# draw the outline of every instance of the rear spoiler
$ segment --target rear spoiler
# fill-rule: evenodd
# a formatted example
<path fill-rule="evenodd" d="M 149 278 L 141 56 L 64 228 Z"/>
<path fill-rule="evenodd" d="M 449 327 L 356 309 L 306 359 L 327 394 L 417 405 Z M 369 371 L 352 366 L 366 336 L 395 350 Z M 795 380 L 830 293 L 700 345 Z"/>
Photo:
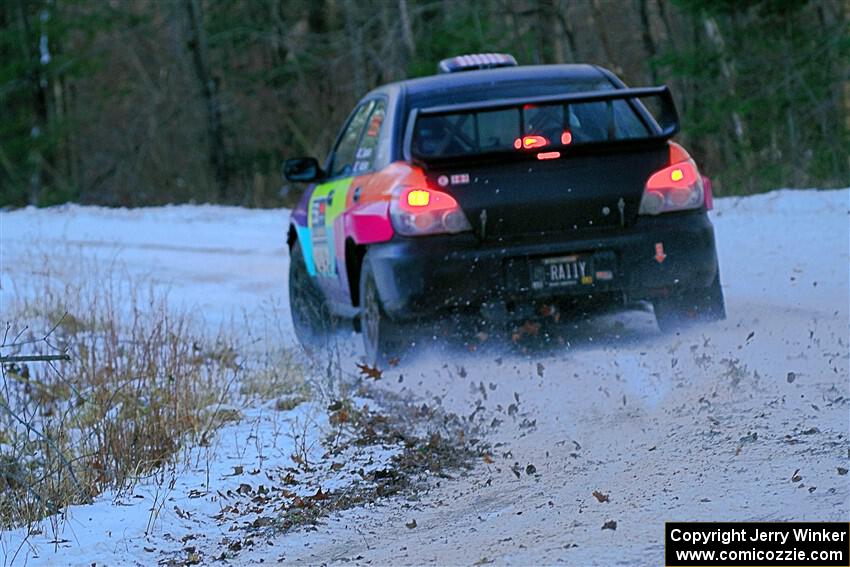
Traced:
<path fill-rule="evenodd" d="M 403 143 L 403 156 L 408 161 L 414 161 L 417 157 L 412 155 L 412 141 L 417 119 L 422 116 L 434 116 L 470 112 L 477 112 L 501 110 L 516 108 L 522 113 L 525 105 L 542 105 L 601 102 L 628 99 L 632 99 L 630 103 L 644 122 L 656 134 L 638 139 L 626 139 L 587 143 L 581 146 L 607 146 L 613 144 L 637 144 L 642 145 L 648 142 L 666 141 L 679 132 L 680 127 L 678 114 L 671 92 L 666 85 L 654 87 L 628 88 L 599 91 L 591 91 L 561 95 L 552 95 L 522 98 L 498 99 L 494 100 L 436 106 L 412 110 L 408 118 Z M 657 97 L 660 103 L 659 115 L 657 121 L 640 102 L 636 104 L 636 99 Z M 452 158 L 438 157 L 430 160 L 443 160 Z M 476 159 L 484 154 L 475 154 Z M 496 152 L 503 156 L 506 152 Z"/>

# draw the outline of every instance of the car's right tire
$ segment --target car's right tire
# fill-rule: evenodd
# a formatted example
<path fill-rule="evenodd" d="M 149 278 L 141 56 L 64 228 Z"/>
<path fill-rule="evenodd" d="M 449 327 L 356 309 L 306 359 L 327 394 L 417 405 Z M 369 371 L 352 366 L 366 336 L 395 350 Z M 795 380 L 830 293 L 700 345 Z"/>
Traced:
<path fill-rule="evenodd" d="M 328 346 L 334 330 L 333 319 L 323 295 L 314 278 L 309 275 L 300 243 L 296 240 L 290 252 L 289 281 L 289 302 L 295 335 L 301 345 L 309 352 L 314 352 Z"/>
<path fill-rule="evenodd" d="M 374 366 L 385 364 L 394 359 L 401 356 L 409 345 L 409 339 L 404 326 L 390 319 L 385 310 L 381 301 L 374 272 L 367 252 L 362 265 L 359 286 L 360 310 L 360 330 L 363 340 L 365 358 L 367 363 Z"/>
<path fill-rule="evenodd" d="M 659 329 L 663 332 L 675 332 L 683 329 L 695 323 L 717 321 L 726 319 L 725 303 L 718 272 L 713 281 L 708 287 L 691 289 L 672 295 L 654 300 L 653 305 L 656 319 Z"/>

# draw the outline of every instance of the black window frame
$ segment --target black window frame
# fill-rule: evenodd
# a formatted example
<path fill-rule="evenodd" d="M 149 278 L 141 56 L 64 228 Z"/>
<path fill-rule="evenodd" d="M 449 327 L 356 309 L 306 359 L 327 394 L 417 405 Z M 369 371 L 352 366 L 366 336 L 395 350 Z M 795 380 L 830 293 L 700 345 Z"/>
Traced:
<path fill-rule="evenodd" d="M 362 175 L 375 170 L 375 163 L 373 162 L 369 170 L 355 173 L 353 170 L 345 174 L 332 175 L 332 169 L 339 146 L 349 126 L 360 108 L 373 102 L 377 104 L 384 103 L 385 107 L 384 123 L 382 125 L 378 144 L 380 145 L 388 130 L 385 126 L 390 112 L 390 106 L 388 98 L 384 95 L 377 95 L 362 99 L 352 110 L 336 137 L 334 144 L 325 161 L 325 170 L 328 174 L 327 179 L 329 181 L 357 175 Z M 372 108 L 369 112 L 363 125 L 359 131 L 355 148 L 355 155 L 361 144 L 374 108 Z"/>

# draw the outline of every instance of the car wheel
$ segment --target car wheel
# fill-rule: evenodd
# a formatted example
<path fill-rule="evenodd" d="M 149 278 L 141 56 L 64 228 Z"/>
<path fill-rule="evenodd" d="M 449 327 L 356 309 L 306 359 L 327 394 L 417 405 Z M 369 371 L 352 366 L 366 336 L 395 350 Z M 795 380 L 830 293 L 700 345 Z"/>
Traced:
<path fill-rule="evenodd" d="M 711 284 L 705 288 L 694 289 L 675 295 L 654 300 L 653 305 L 658 326 L 664 332 L 673 332 L 682 329 L 695 322 L 706 322 L 722 320 L 726 318 L 725 303 L 718 272 Z"/>
<path fill-rule="evenodd" d="M 289 280 L 289 296 L 290 308 L 295 335 L 302 346 L 309 351 L 323 348 L 327 346 L 333 331 L 333 319 L 320 289 L 313 278 L 308 273 L 300 243 L 296 241 L 290 253 Z"/>
<path fill-rule="evenodd" d="M 402 326 L 392 321 L 386 314 L 382 305 L 368 253 L 363 260 L 359 287 L 360 293 L 360 329 L 363 339 L 366 361 L 374 366 L 401 355 L 405 346 L 405 334 Z"/>

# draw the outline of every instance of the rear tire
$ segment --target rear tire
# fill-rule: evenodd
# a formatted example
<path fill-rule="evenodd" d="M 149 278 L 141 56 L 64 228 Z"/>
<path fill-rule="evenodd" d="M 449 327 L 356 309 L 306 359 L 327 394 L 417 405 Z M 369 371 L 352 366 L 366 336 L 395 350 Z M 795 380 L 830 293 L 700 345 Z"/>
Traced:
<path fill-rule="evenodd" d="M 659 327 L 663 332 L 673 332 L 685 328 L 694 323 L 724 320 L 726 316 L 724 296 L 720 283 L 719 270 L 709 287 L 688 290 L 671 296 L 655 299 L 653 303 L 656 320 Z"/>
<path fill-rule="evenodd" d="M 400 356 L 408 345 L 407 334 L 403 326 L 391 320 L 385 311 L 380 299 L 368 252 L 363 260 L 359 285 L 360 299 L 360 329 L 363 339 L 364 350 L 367 363 L 374 365 L 383 364 L 396 357 Z"/>
<path fill-rule="evenodd" d="M 313 277 L 309 276 L 300 243 L 296 240 L 290 252 L 289 281 L 289 299 L 294 331 L 299 342 L 306 350 L 311 351 L 327 347 L 334 329 L 333 320 L 321 290 Z"/>

